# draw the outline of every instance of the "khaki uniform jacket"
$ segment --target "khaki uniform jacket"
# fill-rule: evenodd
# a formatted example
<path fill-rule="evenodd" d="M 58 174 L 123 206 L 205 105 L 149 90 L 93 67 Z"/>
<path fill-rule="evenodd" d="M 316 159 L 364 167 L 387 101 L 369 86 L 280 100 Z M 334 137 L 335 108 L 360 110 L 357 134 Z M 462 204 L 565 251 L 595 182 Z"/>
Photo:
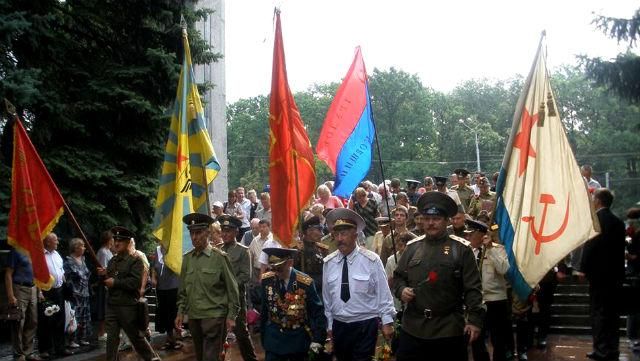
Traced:
<path fill-rule="evenodd" d="M 405 287 L 412 287 L 416 297 L 408 304 L 402 319 L 402 329 L 413 336 L 423 339 L 430 339 L 459 336 L 463 335 L 465 322 L 481 328 L 485 310 L 482 300 L 481 280 L 474 254 L 467 241 L 445 233 L 436 239 L 427 239 L 423 236 L 411 241 L 400 259 L 393 278 L 395 296 L 400 298 Z M 462 307 L 466 306 L 466 320 Z"/>
<path fill-rule="evenodd" d="M 474 196 L 474 192 L 472 188 L 465 184 L 462 188 L 458 185 L 452 187 L 451 189 L 456 191 L 458 194 L 460 200 L 465 210 L 468 210 L 470 203 L 471 198 Z"/>
<path fill-rule="evenodd" d="M 199 252 L 193 250 L 188 252 L 183 256 L 177 305 L 179 314 L 187 314 L 190 319 L 198 319 L 219 318 L 236 319 L 240 306 L 238 286 L 233 273 L 229 259 L 225 253 L 208 245 L 203 251 Z"/>
<path fill-rule="evenodd" d="M 142 260 L 125 252 L 125 253 L 114 256 L 109 262 L 107 268 L 107 276 L 114 279 L 113 287 L 108 290 L 108 304 L 115 306 L 124 306 L 137 305 L 144 266 Z"/>
<path fill-rule="evenodd" d="M 506 252 L 504 246 L 499 244 L 493 243 L 491 248 L 484 248 L 484 256 L 482 262 L 482 278 L 483 300 L 486 301 L 498 301 L 507 299 L 507 284 L 505 276 L 509 268 L 509 265 Z"/>
<path fill-rule="evenodd" d="M 489 201 L 493 202 L 495 208 L 496 197 L 496 193 L 490 191 L 484 194 L 479 194 L 478 197 L 472 196 L 468 207 L 467 212 L 470 216 L 475 217 L 479 214 L 482 209 L 483 201 Z"/>

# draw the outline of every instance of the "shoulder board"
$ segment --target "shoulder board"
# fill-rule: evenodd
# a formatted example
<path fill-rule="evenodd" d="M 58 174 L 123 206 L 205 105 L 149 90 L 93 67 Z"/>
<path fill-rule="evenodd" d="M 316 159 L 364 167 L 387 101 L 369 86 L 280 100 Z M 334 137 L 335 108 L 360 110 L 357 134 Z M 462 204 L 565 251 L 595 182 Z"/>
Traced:
<path fill-rule="evenodd" d="M 377 254 L 365 248 L 361 247 L 359 247 L 359 252 L 362 254 L 371 261 L 373 262 L 374 261 L 378 258 Z"/>
<path fill-rule="evenodd" d="M 455 185 L 449 188 L 451 190 L 457 190 L 459 187 L 459 185 Z"/>
<path fill-rule="evenodd" d="M 426 237 L 423 235 L 418 237 L 417 237 L 408 242 L 407 242 L 406 246 L 408 246 L 412 244 L 420 241 L 424 239 Z"/>
<path fill-rule="evenodd" d="M 453 235 L 449 235 L 449 236 L 451 239 L 456 241 L 466 246 L 470 246 L 470 242 L 461 237 L 460 237 Z"/>
<path fill-rule="evenodd" d="M 492 247 L 499 248 L 504 248 L 504 245 L 494 242 L 492 242 Z"/>
<path fill-rule="evenodd" d="M 248 249 L 248 247 L 240 243 L 237 243 L 237 247 L 238 246 L 244 249 Z"/>
<path fill-rule="evenodd" d="M 270 278 L 275 276 L 275 272 L 271 271 L 267 272 L 266 272 L 262 274 L 261 278 L 262 280 Z"/>
<path fill-rule="evenodd" d="M 330 249 L 329 248 L 329 246 L 321 242 L 315 242 L 315 245 L 320 248 L 326 250 Z"/>
<path fill-rule="evenodd" d="M 311 285 L 311 284 L 313 281 L 313 279 L 309 276 L 305 274 L 300 272 L 296 272 L 296 280 L 301 283 L 307 286 Z"/>
<path fill-rule="evenodd" d="M 326 256 L 323 260 L 326 263 L 330 261 L 332 259 L 338 255 L 339 251 L 340 250 L 337 250 L 333 252 Z"/>
<path fill-rule="evenodd" d="M 225 255 L 226 257 L 227 253 L 221 249 L 217 247 L 212 247 L 212 252 L 222 254 L 220 255 Z"/>

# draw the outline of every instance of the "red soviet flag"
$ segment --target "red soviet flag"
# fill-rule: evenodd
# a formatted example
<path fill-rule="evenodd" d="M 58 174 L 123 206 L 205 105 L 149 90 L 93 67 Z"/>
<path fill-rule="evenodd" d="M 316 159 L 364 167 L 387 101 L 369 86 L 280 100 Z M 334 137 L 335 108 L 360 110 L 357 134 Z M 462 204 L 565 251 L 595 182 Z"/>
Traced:
<path fill-rule="evenodd" d="M 47 235 L 54 228 L 63 212 L 64 201 L 60 193 L 39 156 L 20 121 L 16 116 L 14 124 L 12 182 L 12 194 L 8 225 L 8 243 L 29 257 L 32 264 L 34 276 L 34 282 L 39 288 L 46 290 L 50 289 L 54 281 L 53 277 L 49 274 L 44 254 L 43 240 Z"/>
<path fill-rule="evenodd" d="M 276 22 L 270 103 L 270 115 L 269 119 L 270 131 L 270 163 L 269 167 L 271 196 L 271 201 L 274 205 L 272 216 L 272 229 L 274 236 L 283 246 L 290 247 L 301 210 L 307 204 L 314 192 L 316 181 L 314 163 L 314 158 L 310 142 L 288 84 L 279 11 L 276 11 Z"/>

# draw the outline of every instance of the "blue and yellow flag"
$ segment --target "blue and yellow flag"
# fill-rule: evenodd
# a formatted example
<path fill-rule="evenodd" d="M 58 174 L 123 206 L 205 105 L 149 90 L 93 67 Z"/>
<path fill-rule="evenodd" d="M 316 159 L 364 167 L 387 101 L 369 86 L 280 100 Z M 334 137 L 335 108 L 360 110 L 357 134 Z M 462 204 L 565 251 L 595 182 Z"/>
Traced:
<path fill-rule="evenodd" d="M 214 179 L 220 169 L 205 123 L 204 113 L 193 70 L 187 32 L 183 30 L 184 57 L 177 90 L 166 147 L 155 211 L 153 233 L 167 249 L 163 262 L 174 272 L 179 273 L 181 269 L 182 255 L 191 248 L 191 244 L 188 231 L 182 221 L 184 215 L 195 212 L 209 214 L 208 203 L 208 186 Z"/>

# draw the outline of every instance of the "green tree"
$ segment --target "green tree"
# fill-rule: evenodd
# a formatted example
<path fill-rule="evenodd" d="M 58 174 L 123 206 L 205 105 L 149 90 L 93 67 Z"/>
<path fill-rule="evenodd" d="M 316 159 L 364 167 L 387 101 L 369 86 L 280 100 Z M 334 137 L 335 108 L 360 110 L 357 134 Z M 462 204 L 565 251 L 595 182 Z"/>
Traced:
<path fill-rule="evenodd" d="M 218 57 L 207 48 L 194 27 L 196 20 L 205 18 L 207 11 L 195 11 L 179 2 L 165 0 L 43 1 L 0 0 L 0 26 L 6 35 L 0 38 L 0 97 L 7 97 L 17 106 L 29 129 L 31 138 L 69 205 L 88 235 L 94 236 L 116 224 L 128 226 L 143 240 L 149 239 L 159 172 L 170 120 L 168 114 L 174 100 L 182 54 L 180 17 L 183 13 L 189 25 L 190 41 L 194 63 L 212 62 Z M 3 190 L 9 185 L 2 182 Z"/>
<path fill-rule="evenodd" d="M 640 57 L 631 50 L 637 45 L 637 40 L 640 35 L 640 9 L 637 9 L 630 19 L 598 16 L 594 19 L 593 24 L 606 35 L 618 41 L 628 42 L 628 52 L 619 54 L 614 60 L 605 60 L 601 58 L 593 58 L 581 57 L 583 63 L 589 78 L 596 81 L 597 84 L 606 86 L 624 98 L 628 99 L 637 103 L 640 101 Z"/>

